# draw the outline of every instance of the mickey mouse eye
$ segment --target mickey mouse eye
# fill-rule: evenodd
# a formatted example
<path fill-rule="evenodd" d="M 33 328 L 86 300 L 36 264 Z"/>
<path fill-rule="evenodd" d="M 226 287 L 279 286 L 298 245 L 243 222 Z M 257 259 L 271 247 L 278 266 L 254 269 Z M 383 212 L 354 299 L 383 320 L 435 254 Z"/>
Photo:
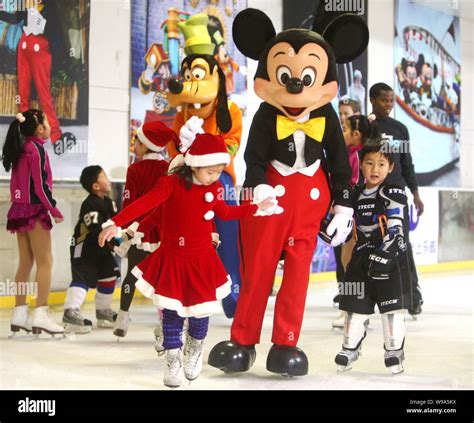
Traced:
<path fill-rule="evenodd" d="M 197 80 L 201 80 L 206 76 L 206 72 L 205 69 L 198 67 L 197 67 L 193 69 L 192 72 L 193 77 Z"/>
<path fill-rule="evenodd" d="M 303 83 L 306 87 L 308 87 L 312 86 L 316 78 L 316 70 L 312 67 L 308 67 L 303 70 L 303 71 L 301 75 L 301 79 Z"/>
<path fill-rule="evenodd" d="M 188 69 L 185 70 L 183 75 L 186 81 L 190 81 L 191 79 L 191 75 L 192 77 L 191 71 Z"/>
<path fill-rule="evenodd" d="M 285 85 L 287 82 L 291 77 L 291 72 L 289 68 L 285 66 L 279 66 L 276 71 L 276 74 L 277 80 L 281 85 Z"/>

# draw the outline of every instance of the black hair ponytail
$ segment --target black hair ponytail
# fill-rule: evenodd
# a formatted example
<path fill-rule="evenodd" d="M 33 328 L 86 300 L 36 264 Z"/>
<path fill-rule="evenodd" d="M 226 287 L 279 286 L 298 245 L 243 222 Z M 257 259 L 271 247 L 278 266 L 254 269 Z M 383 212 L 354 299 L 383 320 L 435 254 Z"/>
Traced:
<path fill-rule="evenodd" d="M 2 151 L 2 160 L 4 168 L 8 172 L 16 165 L 23 151 L 23 145 L 25 137 L 33 136 L 38 126 L 44 123 L 45 117 L 44 113 L 42 111 L 35 109 L 31 109 L 16 116 L 18 117 L 10 124 Z"/>
<path fill-rule="evenodd" d="M 364 115 L 353 115 L 348 118 L 347 121 L 352 132 L 358 130 L 362 136 L 362 146 L 366 143 L 371 140 L 376 140 L 380 139 L 381 135 L 380 129 L 376 122 L 373 121 Z"/>

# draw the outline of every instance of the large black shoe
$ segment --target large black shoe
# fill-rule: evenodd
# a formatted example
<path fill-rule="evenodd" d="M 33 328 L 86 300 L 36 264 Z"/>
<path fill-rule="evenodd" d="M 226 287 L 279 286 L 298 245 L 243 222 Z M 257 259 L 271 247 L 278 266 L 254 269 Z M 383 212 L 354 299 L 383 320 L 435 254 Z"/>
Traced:
<path fill-rule="evenodd" d="M 308 360 L 306 355 L 302 350 L 297 347 L 273 345 L 267 357 L 266 367 L 268 371 L 285 376 L 303 376 L 308 374 Z"/>
<path fill-rule="evenodd" d="M 73 133 L 69 132 L 66 132 L 61 135 L 61 137 L 54 143 L 53 147 L 54 153 L 59 156 L 63 154 L 68 150 L 75 146 L 77 142 L 76 137 Z"/>
<path fill-rule="evenodd" d="M 256 358 L 255 345 L 246 346 L 230 341 L 224 341 L 215 345 L 210 352 L 208 359 L 208 364 L 225 372 L 244 372 L 249 370 L 254 363 Z"/>

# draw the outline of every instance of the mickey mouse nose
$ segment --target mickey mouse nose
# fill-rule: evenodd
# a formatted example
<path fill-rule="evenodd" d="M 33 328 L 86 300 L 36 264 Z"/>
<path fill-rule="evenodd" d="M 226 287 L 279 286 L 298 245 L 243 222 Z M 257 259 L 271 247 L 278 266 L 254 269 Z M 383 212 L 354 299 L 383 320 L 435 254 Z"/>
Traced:
<path fill-rule="evenodd" d="M 304 87 L 302 80 L 298 78 L 289 78 L 285 85 L 286 86 L 286 90 L 291 94 L 298 94 L 302 92 Z"/>
<path fill-rule="evenodd" d="M 168 83 L 168 87 L 171 93 L 176 94 L 180 94 L 183 90 L 183 83 L 181 80 L 175 79 L 170 79 Z"/>

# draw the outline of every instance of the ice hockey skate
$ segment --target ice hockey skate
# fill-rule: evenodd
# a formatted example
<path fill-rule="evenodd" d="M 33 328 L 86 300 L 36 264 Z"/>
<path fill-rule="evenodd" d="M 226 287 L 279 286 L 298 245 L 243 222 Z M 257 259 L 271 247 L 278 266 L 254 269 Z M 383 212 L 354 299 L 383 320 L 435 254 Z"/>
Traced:
<path fill-rule="evenodd" d="M 130 319 L 129 316 L 129 312 L 127 311 L 119 310 L 115 323 L 114 328 L 113 334 L 118 337 L 117 341 L 121 337 L 125 337 L 127 333 Z"/>
<path fill-rule="evenodd" d="M 385 365 L 389 369 L 393 375 L 401 373 L 404 371 L 403 362 L 405 358 L 403 349 L 399 349 L 401 350 L 397 350 L 385 351 L 384 357 Z"/>
<path fill-rule="evenodd" d="M 358 359 L 358 357 L 362 355 L 360 348 L 353 350 L 344 348 L 335 356 L 335 362 L 337 365 L 337 372 L 340 373 L 348 371 L 352 369 L 352 363 Z"/>
<path fill-rule="evenodd" d="M 90 332 L 92 328 L 92 322 L 89 320 L 83 317 L 79 309 L 70 308 L 65 310 L 63 316 L 62 321 L 64 324 L 64 328 L 66 333 L 86 334 Z"/>
<path fill-rule="evenodd" d="M 117 319 L 118 314 L 110 308 L 100 310 L 96 310 L 97 327 L 101 328 L 113 328 L 115 323 Z"/>

